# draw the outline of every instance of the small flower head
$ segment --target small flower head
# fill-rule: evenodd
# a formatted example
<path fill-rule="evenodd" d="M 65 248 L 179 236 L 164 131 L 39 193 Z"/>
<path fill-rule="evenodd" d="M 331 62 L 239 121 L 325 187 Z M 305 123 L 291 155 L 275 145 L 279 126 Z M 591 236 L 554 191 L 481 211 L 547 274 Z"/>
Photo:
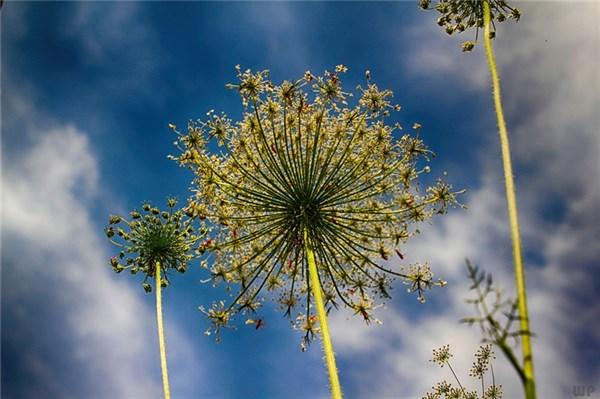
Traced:
<path fill-rule="evenodd" d="M 211 326 L 205 331 L 205 335 L 209 336 L 214 333 L 216 337 L 216 341 L 220 342 L 221 338 L 220 333 L 223 328 L 233 328 L 229 323 L 232 312 L 228 309 L 226 307 L 223 301 L 216 302 L 218 303 L 213 303 L 212 307 L 207 309 L 200 305 L 199 310 L 207 316 L 211 322 Z"/>
<path fill-rule="evenodd" d="M 491 345 L 482 345 L 475 354 L 475 360 L 470 371 L 470 376 L 478 378 L 481 382 L 481 398 L 476 391 L 469 391 L 464 388 L 449 361 L 452 356 L 449 349 L 449 344 L 433 350 L 433 357 L 430 361 L 437 363 L 442 367 L 447 364 L 459 387 L 456 387 L 444 380 L 432 387 L 433 391 L 426 394 L 423 399 L 446 399 L 450 398 L 457 399 L 497 399 L 502 397 L 501 385 L 496 385 L 493 375 L 493 368 L 492 371 L 492 384 L 486 388 L 483 379 L 485 373 L 492 368 L 491 364 L 491 360 L 495 358 L 492 350 Z"/>
<path fill-rule="evenodd" d="M 312 340 L 319 334 L 320 330 L 318 316 L 314 315 L 307 316 L 306 314 L 299 314 L 296 319 L 294 326 L 295 329 L 302 332 L 304 335 L 303 339 L 301 343 L 301 350 L 305 351 Z"/>
<path fill-rule="evenodd" d="M 500 385 L 490 385 L 486 390 L 484 394 L 483 399 L 501 399 L 502 397 L 502 386 Z"/>
<path fill-rule="evenodd" d="M 433 280 L 433 275 L 428 264 L 415 264 L 410 266 L 406 275 L 405 284 L 409 285 L 408 292 L 416 292 L 419 302 L 424 303 L 426 300 L 424 295 L 425 291 L 435 285 L 442 287 L 446 285 L 446 281 L 439 279 L 436 281 Z"/>
<path fill-rule="evenodd" d="M 463 52 L 469 52 L 473 50 L 476 44 L 475 42 L 471 41 L 466 41 L 462 43 L 461 48 Z"/>
<path fill-rule="evenodd" d="M 373 317 L 373 310 L 377 307 L 381 306 L 381 305 L 374 307 L 373 302 L 369 299 L 362 299 L 355 303 L 353 310 L 355 315 L 359 315 L 362 317 L 366 324 L 370 324 L 371 322 L 375 322 L 381 325 L 381 321 Z"/>
<path fill-rule="evenodd" d="M 240 66 L 236 64 L 237 75 L 239 80 L 239 84 L 228 84 L 227 88 L 238 90 L 242 98 L 242 101 L 246 104 L 250 101 L 256 100 L 268 87 L 266 79 L 268 78 L 268 71 L 262 71 L 255 73 L 253 73 L 248 69 L 242 72 Z"/>
<path fill-rule="evenodd" d="M 484 374 L 488 371 L 490 360 L 495 358 L 494 352 L 492 350 L 491 344 L 487 344 L 485 345 L 481 345 L 477 352 L 475 354 L 475 359 L 473 363 L 472 367 L 470 371 L 470 376 L 475 377 L 479 379 L 483 378 Z"/>
<path fill-rule="evenodd" d="M 453 388 L 451 384 L 445 380 L 442 381 L 438 383 L 433 387 L 434 393 L 437 397 L 443 397 L 447 395 L 451 392 Z"/>
<path fill-rule="evenodd" d="M 417 180 L 421 174 L 429 172 L 428 163 L 432 153 L 423 142 L 418 131 L 400 136 L 398 127 L 386 123 L 388 116 L 398 108 L 391 103 L 392 91 L 379 89 L 368 75 L 366 87 L 358 87 L 355 106 L 348 105 L 354 94 L 344 90 L 341 80 L 348 67 L 339 64 L 333 72 L 327 71 L 320 77 L 307 72 L 301 78 L 276 85 L 267 79 L 268 72 L 238 71 L 238 82 L 227 86 L 239 92 L 245 110 L 239 122 L 210 111 L 206 120 L 190 121 L 186 134 L 176 131 L 180 155 L 172 158 L 193 171 L 195 196 L 186 209 L 192 217 L 204 218 L 214 226 L 212 239 L 203 248 L 211 257 L 212 281 L 237 284 L 240 288 L 227 309 L 229 315 L 241 311 L 254 311 L 262 293 L 271 292 L 275 294 L 288 317 L 301 305 L 298 326 L 310 340 L 319 323 L 313 319 L 306 253 L 308 245 L 313 250 L 327 306 L 331 308 L 344 304 L 369 323 L 375 298 L 388 298 L 392 279 L 399 278 L 406 281 L 422 301 L 424 290 L 435 284 L 429 271 L 421 268 L 407 272 L 386 265 L 394 253 L 402 254 L 397 248 L 416 232 L 415 225 L 445 210 L 455 200 L 450 186 L 440 181 L 430 188 L 418 186 Z"/>
<path fill-rule="evenodd" d="M 160 265 L 164 277 L 161 283 L 165 287 L 168 283 L 168 270 L 175 270 L 181 273 L 185 272 L 190 261 L 198 256 L 198 250 L 196 244 L 206 232 L 204 225 L 196 232 L 190 219 L 185 217 L 183 211 L 174 209 L 177 203 L 175 199 L 169 198 L 167 202 L 168 208 L 163 212 L 147 203 L 142 206 L 142 213 L 135 210 L 131 212 L 129 220 L 119 216 L 110 216 L 109 221 L 109 226 L 104 230 L 108 239 L 120 248 L 118 256 L 111 257 L 109 262 L 115 272 L 119 273 L 127 269 L 133 274 L 140 272 L 145 275 L 143 287 L 146 292 L 151 292 L 152 286 L 147 282 L 149 278 L 155 276 L 156 266 Z"/>
<path fill-rule="evenodd" d="M 451 35 L 455 33 L 460 33 L 474 27 L 476 30 L 476 40 L 480 28 L 484 27 L 484 12 L 483 5 L 484 1 L 480 0 L 438 0 L 436 4 L 432 6 L 432 1 L 428 0 L 420 0 L 419 4 L 421 8 L 426 10 L 433 9 L 439 12 L 440 16 L 437 21 L 437 24 L 444 29 L 447 34 Z M 504 0 L 486 0 L 490 7 L 490 19 L 494 30 L 491 32 L 492 38 L 495 34 L 495 26 L 494 22 L 502 22 L 508 19 L 519 21 L 521 14 L 519 9 L 512 7 Z M 462 45 L 463 52 L 469 52 L 475 47 L 476 41 L 465 41 Z"/>
<path fill-rule="evenodd" d="M 477 391 L 473 390 L 474 391 L 462 391 L 462 396 L 459 396 L 460 399 L 479 399 L 478 396 Z"/>
<path fill-rule="evenodd" d="M 445 345 L 441 347 L 436 349 L 433 349 L 433 356 L 431 360 L 430 361 L 437 363 L 442 367 L 453 357 L 453 355 L 450 351 L 450 347 L 449 345 Z"/>

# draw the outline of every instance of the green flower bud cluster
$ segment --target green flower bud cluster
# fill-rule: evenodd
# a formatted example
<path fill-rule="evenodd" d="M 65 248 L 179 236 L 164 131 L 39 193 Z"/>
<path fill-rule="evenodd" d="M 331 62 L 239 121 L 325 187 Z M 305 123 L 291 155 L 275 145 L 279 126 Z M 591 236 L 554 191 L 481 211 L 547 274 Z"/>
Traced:
<path fill-rule="evenodd" d="M 207 233 L 207 228 L 203 225 L 196 231 L 192 224 L 193 219 L 186 216 L 182 210 L 174 210 L 178 202 L 171 197 L 167 201 L 168 208 L 164 212 L 147 203 L 143 204 L 141 212 L 134 210 L 129 213 L 130 219 L 114 215 L 110 216 L 108 225 L 105 229 L 105 234 L 110 241 L 121 249 L 118 255 L 111 257 L 109 263 L 115 272 L 120 273 L 125 270 L 129 270 L 131 274 L 144 273 L 143 287 L 146 292 L 152 292 L 152 285 L 147 281 L 152 281 L 151 277 L 155 276 L 156 267 L 160 264 L 162 279 L 161 285 L 165 288 L 168 284 L 168 270 L 175 270 L 181 273 L 185 272 L 190 261 L 200 256 L 200 249 L 203 244 L 198 244 Z"/>
<path fill-rule="evenodd" d="M 420 0 L 419 4 L 421 8 L 427 10 L 434 9 L 441 14 L 436 23 L 445 30 L 447 34 L 451 35 L 455 33 L 460 33 L 470 28 L 476 27 L 476 40 L 477 40 L 479 29 L 483 27 L 483 2 L 487 1 L 490 7 L 490 15 L 494 30 L 490 33 L 492 38 L 495 34 L 495 27 L 494 22 L 502 22 L 508 19 L 519 21 L 521 13 L 518 9 L 510 6 L 504 0 L 440 0 L 432 7 L 432 0 Z M 465 41 L 462 45 L 463 52 L 471 51 L 476 46 L 476 41 Z"/>

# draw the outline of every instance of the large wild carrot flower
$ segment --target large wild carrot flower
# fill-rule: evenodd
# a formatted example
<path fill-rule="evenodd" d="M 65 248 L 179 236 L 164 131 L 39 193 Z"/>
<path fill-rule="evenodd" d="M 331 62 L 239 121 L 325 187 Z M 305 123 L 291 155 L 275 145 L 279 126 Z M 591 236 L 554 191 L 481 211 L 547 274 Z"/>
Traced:
<path fill-rule="evenodd" d="M 476 28 L 476 40 L 477 40 L 479 29 L 484 27 L 484 0 L 438 0 L 436 5 L 432 7 L 431 0 L 420 0 L 419 5 L 424 9 L 435 9 L 442 15 L 437 19 L 437 24 L 445 29 L 446 33 L 451 35 L 457 32 L 459 33 L 474 27 Z M 490 17 L 493 28 L 490 35 L 495 36 L 495 26 L 494 22 L 503 22 L 509 18 L 518 21 L 522 15 L 519 9 L 511 6 L 504 0 L 486 0 L 490 8 Z M 463 51 L 471 51 L 477 42 L 471 41 L 467 41 L 462 44 Z"/>
<path fill-rule="evenodd" d="M 421 187 L 416 183 L 420 174 L 429 172 L 428 162 L 432 154 L 420 137 L 418 123 L 411 134 L 400 134 L 400 125 L 391 126 L 386 123 L 390 113 L 400 108 L 391 104 L 392 91 L 379 89 L 367 73 L 366 87 L 359 86 L 356 106 L 347 105 L 353 94 L 343 91 L 340 76 L 348 69 L 342 65 L 318 78 L 307 71 L 302 78 L 276 85 L 268 79 L 268 71 L 253 72 L 237 68 L 239 82 L 227 86 L 238 91 L 244 106 L 244 114 L 239 122 L 234 122 L 225 115 L 209 112 L 206 120 L 190 121 L 185 134 L 173 127 L 181 153 L 174 159 L 194 172 L 195 193 L 187 212 L 214 224 L 214 235 L 204 243 L 212 257 L 209 262 L 212 280 L 239 286 L 230 304 L 220 302 L 208 310 L 201 308 L 212 320 L 216 331 L 227 325 L 234 312 L 257 310 L 261 301 L 259 294 L 265 290 L 276 292 L 279 303 L 287 316 L 296 316 L 296 325 L 305 332 L 305 341 L 309 341 L 319 329 L 311 302 L 316 299 L 308 269 L 312 258 L 317 266 L 319 284 L 328 309 L 343 304 L 370 322 L 376 298 L 389 298 L 390 282 L 399 277 L 422 302 L 424 290 L 444 281 L 435 281 L 426 263 L 397 268 L 391 257 L 403 258 L 401 246 L 415 231 L 414 225 L 440 213 L 456 202 L 451 186 L 441 180 L 428 187 Z"/>

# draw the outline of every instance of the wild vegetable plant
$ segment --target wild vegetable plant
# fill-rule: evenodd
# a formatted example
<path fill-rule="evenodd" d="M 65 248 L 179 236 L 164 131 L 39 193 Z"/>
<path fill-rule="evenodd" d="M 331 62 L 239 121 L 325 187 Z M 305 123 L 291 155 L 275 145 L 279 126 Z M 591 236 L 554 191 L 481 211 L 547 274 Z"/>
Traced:
<path fill-rule="evenodd" d="M 492 349 L 492 345 L 486 344 L 481 346 L 475 354 L 473 364 L 469 372 L 469 376 L 480 380 L 481 388 L 480 396 L 477 390 L 469 391 L 463 385 L 451 364 L 450 360 L 453 356 L 448 345 L 433 350 L 433 358 L 429 361 L 437 363 L 441 367 L 447 366 L 450 370 L 456 384 L 443 380 L 432 387 L 432 391 L 425 394 L 422 399 L 498 399 L 502 398 L 502 389 L 501 385 L 496 384 L 492 360 L 496 358 Z M 488 372 L 492 382 L 486 387 L 486 376 Z"/>
<path fill-rule="evenodd" d="M 148 203 L 143 204 L 141 212 L 136 210 L 131 211 L 129 220 L 119 216 L 110 216 L 109 225 L 105 230 L 106 235 L 112 243 L 120 248 L 120 253 L 109 260 L 115 272 L 120 273 L 127 270 L 133 275 L 140 273 L 144 275 L 143 286 L 146 293 L 151 293 L 153 279 L 156 293 L 156 311 L 163 390 L 165 399 L 170 398 L 170 392 L 168 374 L 166 348 L 163 324 L 161 290 L 169 284 L 169 274 L 174 270 L 183 274 L 187 269 L 189 262 L 198 257 L 202 251 L 196 243 L 208 232 L 202 224 L 197 232 L 192 225 L 193 219 L 186 216 L 182 210 L 175 210 L 177 203 L 175 199 L 169 198 L 167 202 L 168 210 L 162 211 Z"/>
<path fill-rule="evenodd" d="M 448 34 L 464 31 L 475 26 L 477 40 L 480 27 L 484 30 L 483 38 L 492 82 L 494 103 L 497 119 L 505 182 L 508 216 L 511 235 L 519 317 L 521 331 L 530 331 L 526 294 L 525 273 L 523 264 L 516 195 L 512 169 L 511 153 L 501 97 L 500 81 L 491 40 L 495 35 L 495 22 L 501 22 L 509 18 L 519 21 L 521 14 L 519 10 L 510 6 L 503 0 L 438 0 L 435 6 L 431 7 L 431 0 L 420 0 L 421 8 L 428 9 L 435 8 L 441 15 L 438 19 L 438 25 L 443 26 Z M 525 377 L 524 389 L 526 398 L 531 399 L 536 398 L 535 382 L 530 334 L 523 334 L 521 338 L 523 369 Z M 474 48 L 475 42 L 463 42 L 463 51 L 469 51 Z"/>
<path fill-rule="evenodd" d="M 467 260 L 468 277 L 471 282 L 470 289 L 475 296 L 466 300 L 475 307 L 476 315 L 461 319 L 461 322 L 471 325 L 478 325 L 482 334 L 484 343 L 491 343 L 497 346 L 502 352 L 518 374 L 522 384 L 526 387 L 527 379 L 523 367 L 515 355 L 509 341 L 513 338 L 515 342 L 531 332 L 515 329 L 515 324 L 520 318 L 517 313 L 518 302 L 506 297 L 501 289 L 495 286 L 491 274 L 484 272 Z"/>
<path fill-rule="evenodd" d="M 415 124 L 413 133 L 394 138 L 402 127 L 387 125 L 391 113 L 400 109 L 391 103 L 392 91 L 379 89 L 366 72 L 366 86 L 357 88 L 357 105 L 350 106 L 351 93 L 344 91 L 340 80 L 347 67 L 340 65 L 318 77 L 307 71 L 301 78 L 276 85 L 268 79 L 268 71 L 254 72 L 237 67 L 238 82 L 227 86 L 240 94 L 244 111 L 241 120 L 236 122 L 224 115 L 209 111 L 206 120 L 190 121 L 184 133 L 173 126 L 181 153 L 172 159 L 194 171 L 194 195 L 187 209 L 195 217 L 208 220 L 214 228 L 206 246 L 213 282 L 239 287 L 228 304 L 221 300 L 204 311 L 212 322 L 211 334 L 229 326 L 235 313 L 252 313 L 259 309 L 265 289 L 277 294 L 277 300 L 285 313 L 304 334 L 303 347 L 319 334 L 322 338 L 333 398 L 341 398 L 342 394 L 327 319 L 330 310 L 342 304 L 370 323 L 378 300 L 389 298 L 392 280 L 399 278 L 423 303 L 425 290 L 446 282 L 434 279 L 428 265 L 420 263 L 398 268 L 386 263 L 394 256 L 403 257 L 400 248 L 416 231 L 416 225 L 456 204 L 455 193 L 450 185 L 440 179 L 431 186 L 419 187 L 418 177 L 430 170 L 427 164 L 432 154 L 420 136 L 420 125 Z"/>
<path fill-rule="evenodd" d="M 476 359 L 470 374 L 481 379 L 482 389 L 482 399 L 500 398 L 502 395 L 501 386 L 496 384 L 490 359 L 495 359 L 494 355 L 482 356 L 490 352 L 492 344 L 498 347 L 505 356 L 518 375 L 524 387 L 526 383 L 526 378 L 523 367 L 514 353 L 511 343 L 511 338 L 515 344 L 523 335 L 531 333 L 516 329 L 515 324 L 519 319 L 517 312 L 518 305 L 517 301 L 506 297 L 503 291 L 494 285 L 492 275 L 483 271 L 467 260 L 468 277 L 471 283 L 470 290 L 475 296 L 468 298 L 466 302 L 473 305 L 476 314 L 459 320 L 470 325 L 477 325 L 480 329 L 483 343 L 476 355 Z M 439 399 L 446 398 L 465 399 L 469 398 L 478 399 L 477 391 L 466 391 L 459 381 L 457 376 L 449 361 L 452 356 L 448 344 L 433 351 L 434 357 L 432 361 L 437 363 L 441 366 L 447 365 L 458 384 L 458 387 L 454 387 L 446 381 L 442 381 L 433 387 L 433 391 L 426 394 L 422 399 Z M 487 363 L 489 363 L 493 384 L 486 389 L 484 385 L 484 379 Z"/>

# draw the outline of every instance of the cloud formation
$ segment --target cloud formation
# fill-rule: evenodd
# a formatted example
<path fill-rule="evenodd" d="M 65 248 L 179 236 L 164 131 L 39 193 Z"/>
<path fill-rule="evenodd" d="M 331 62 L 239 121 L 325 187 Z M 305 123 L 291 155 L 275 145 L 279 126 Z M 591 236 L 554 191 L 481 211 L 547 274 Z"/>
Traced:
<path fill-rule="evenodd" d="M 141 291 L 113 278 L 101 240 L 91 219 L 90 208 L 99 192 L 98 166 L 85 134 L 72 126 L 61 126 L 41 134 L 36 144 L 16 162 L 10 165 L 3 177 L 3 327 L 2 331 L 3 361 L 13 361 L 10 371 L 3 367 L 4 374 L 19 369 L 19 376 L 27 380 L 13 382 L 2 394 L 15 398 L 31 398 L 48 397 L 75 398 L 86 397 L 149 398 L 160 392 L 154 318 L 151 303 L 143 301 Z M 184 368 L 199 370 L 201 365 L 183 348 L 188 347 L 188 339 L 175 328 L 167 328 L 172 359 Z M 182 389 L 190 382 L 182 382 Z"/>

